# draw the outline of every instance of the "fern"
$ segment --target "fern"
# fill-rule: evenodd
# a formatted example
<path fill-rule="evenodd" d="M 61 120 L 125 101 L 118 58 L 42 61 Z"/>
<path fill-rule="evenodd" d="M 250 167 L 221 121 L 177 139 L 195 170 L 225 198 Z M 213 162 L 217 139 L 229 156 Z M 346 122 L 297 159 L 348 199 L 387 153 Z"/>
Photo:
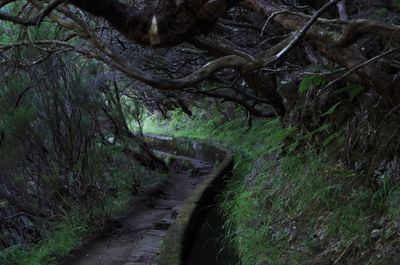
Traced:
<path fill-rule="evenodd" d="M 324 76 L 318 75 L 310 75 L 305 77 L 304 77 L 299 86 L 299 90 L 300 94 L 304 94 L 306 92 L 310 90 L 321 86 L 327 83 L 328 81 Z"/>
<path fill-rule="evenodd" d="M 347 93 L 350 98 L 351 102 L 352 101 L 364 90 L 364 87 L 359 84 L 351 83 L 347 83 L 341 90 Z"/>

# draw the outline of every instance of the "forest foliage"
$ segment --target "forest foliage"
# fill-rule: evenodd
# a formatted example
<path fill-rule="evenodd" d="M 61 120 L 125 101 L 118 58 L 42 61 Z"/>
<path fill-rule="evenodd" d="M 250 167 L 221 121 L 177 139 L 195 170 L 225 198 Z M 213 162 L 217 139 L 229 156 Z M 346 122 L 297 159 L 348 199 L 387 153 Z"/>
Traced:
<path fill-rule="evenodd" d="M 238 159 L 234 179 L 227 192 L 223 210 L 231 230 L 226 239 L 237 247 L 242 264 L 299 264 L 305 259 L 311 264 L 398 264 L 398 190 L 400 171 L 400 51 L 400 9 L 398 0 L 310 1 L 228 0 L 136 1 L 92 0 L 49 1 L 43 0 L 0 0 L 0 222 L 0 263 L 23 264 L 48 264 L 67 254 L 123 207 L 132 193 L 163 178 L 166 166 L 142 140 L 142 130 L 217 141 L 236 150 Z"/>
<path fill-rule="evenodd" d="M 165 178 L 164 174 L 154 171 L 154 162 L 146 156 L 146 152 L 153 156 L 140 139 L 125 128 L 127 119 L 132 120 L 141 115 L 142 109 L 135 101 L 124 98 L 122 103 L 116 100 L 115 91 L 120 82 L 108 80 L 113 74 L 100 65 L 76 58 L 70 59 L 66 54 L 54 54 L 41 58 L 42 54 L 35 47 L 27 46 L 2 54 L 15 61 L 23 57 L 26 63 L 1 65 L 0 94 L 0 225 L 1 229 L 0 242 L 0 264 L 49 264 L 76 248 L 88 237 L 104 225 L 107 220 L 124 209 L 131 196 L 142 188 L 153 184 Z M 21 31 L 20 35 L 14 34 L 12 38 L 3 37 L 2 44 L 14 41 L 14 37 L 21 41 L 29 39 L 40 40 L 65 36 L 66 32 L 49 24 L 44 24 L 40 27 Z M 43 60 L 39 63 L 30 65 L 28 61 Z"/>

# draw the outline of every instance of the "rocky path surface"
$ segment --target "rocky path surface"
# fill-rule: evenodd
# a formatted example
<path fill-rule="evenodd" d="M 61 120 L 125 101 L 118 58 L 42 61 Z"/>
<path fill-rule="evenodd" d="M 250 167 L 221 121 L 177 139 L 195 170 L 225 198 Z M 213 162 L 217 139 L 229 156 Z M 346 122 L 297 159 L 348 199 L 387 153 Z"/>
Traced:
<path fill-rule="evenodd" d="M 206 162 L 191 158 L 181 157 L 176 158 L 186 160 L 192 164 L 192 170 L 181 170 L 177 172 L 164 183 L 140 195 L 133 199 L 130 206 L 124 214 L 114 219 L 104 233 L 99 237 L 93 240 L 76 252 L 69 258 L 61 264 L 68 265 L 151 265 L 156 264 L 160 251 L 162 238 L 166 233 L 168 228 L 174 221 L 185 201 L 196 187 L 212 169 L 212 165 Z"/>

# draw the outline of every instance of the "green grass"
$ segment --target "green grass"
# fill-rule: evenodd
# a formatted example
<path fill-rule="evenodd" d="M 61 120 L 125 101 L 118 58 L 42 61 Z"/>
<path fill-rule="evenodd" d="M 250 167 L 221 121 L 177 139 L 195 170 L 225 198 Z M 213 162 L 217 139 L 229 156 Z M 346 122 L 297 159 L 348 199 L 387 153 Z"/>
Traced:
<path fill-rule="evenodd" d="M 88 237 L 92 235 L 102 227 L 108 219 L 117 214 L 125 208 L 131 197 L 128 191 L 120 190 L 118 197 L 108 197 L 102 205 L 92 209 L 87 209 L 81 206 L 75 208 L 67 213 L 60 221 L 53 225 L 53 227 L 38 244 L 28 247 L 15 246 L 0 252 L 0 264 L 5 265 L 11 264 L 20 265 L 34 265 L 55 264 L 59 259 L 68 255 L 73 250 L 79 247 Z"/>
<path fill-rule="evenodd" d="M 224 116 L 217 112 L 206 112 L 196 109 L 194 117 L 190 119 L 179 112 L 173 112 L 171 121 L 162 121 L 153 116 L 148 118 L 144 124 L 145 131 L 149 133 L 164 134 L 189 137 L 213 141 L 231 148 L 237 151 L 234 177 L 224 195 L 225 199 L 220 210 L 226 215 L 227 240 L 236 247 L 242 265 L 269 264 L 355 264 L 358 260 L 363 260 L 362 264 L 400 264 L 395 249 L 399 249 L 400 243 L 395 239 L 400 213 L 400 187 L 385 185 L 377 191 L 368 185 L 362 174 L 357 174 L 348 170 L 340 162 L 331 160 L 324 149 L 313 145 L 308 137 L 299 134 L 297 128 L 282 128 L 278 120 L 259 120 L 255 122 L 252 129 L 248 131 L 242 119 L 225 120 Z M 377 238 L 371 238 L 372 231 L 380 231 L 379 243 L 382 249 L 376 250 Z"/>
<path fill-rule="evenodd" d="M 108 180 L 107 186 L 112 187 L 116 190 L 116 194 L 108 194 L 105 198 L 97 200 L 89 205 L 78 205 L 74 202 L 69 203 L 71 210 L 69 210 L 57 221 L 52 223 L 52 227 L 42 238 L 38 243 L 30 246 L 13 246 L 0 252 L 0 265 L 44 265 L 57 264 L 57 261 L 66 256 L 73 250 L 78 248 L 89 238 L 97 233 L 105 224 L 108 220 L 122 212 L 127 206 L 131 199 L 134 192 L 133 186 L 137 183 L 137 179 L 142 177 L 152 175 L 151 182 L 148 176 L 145 180 L 141 179 L 143 189 L 166 179 L 166 175 L 164 174 L 153 172 L 139 166 L 132 162 L 124 168 L 115 169 L 112 179 Z M 129 170 L 128 166 L 133 168 Z"/>
<path fill-rule="evenodd" d="M 44 240 L 34 247 L 30 249 L 26 249 L 15 247 L 6 250 L 1 253 L 0 260 L 4 264 L 22 264 L 31 265 L 54 264 L 57 258 L 67 255 L 69 251 L 77 247 L 78 242 L 82 241 L 82 236 L 87 235 L 91 232 L 87 222 L 81 219 L 80 215 L 70 213 L 62 222 L 55 227 L 53 231 L 49 232 L 50 237 Z"/>

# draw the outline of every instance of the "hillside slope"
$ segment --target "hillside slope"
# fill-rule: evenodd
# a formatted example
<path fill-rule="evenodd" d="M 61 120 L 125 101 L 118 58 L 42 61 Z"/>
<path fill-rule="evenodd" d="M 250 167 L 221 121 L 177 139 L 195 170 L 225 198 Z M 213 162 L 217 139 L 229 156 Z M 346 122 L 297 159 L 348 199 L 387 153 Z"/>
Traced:
<path fill-rule="evenodd" d="M 256 121 L 251 129 L 246 128 L 244 121 L 237 117 L 227 121 L 225 116 L 217 112 L 208 113 L 198 110 L 192 119 L 179 112 L 174 112 L 170 120 L 158 120 L 154 117 L 148 118 L 145 124 L 145 130 L 154 133 L 200 138 L 219 143 L 237 151 L 236 160 L 235 179 L 225 192 L 225 201 L 221 210 L 226 215 L 226 225 L 230 228 L 225 240 L 235 246 L 243 265 L 270 264 L 400 264 L 399 252 L 400 248 L 398 224 L 400 213 L 399 205 L 400 190 L 398 185 L 383 185 L 377 188 L 368 184 L 363 174 L 350 171 L 340 162 L 330 158 L 324 145 L 315 146 L 307 136 L 298 133 L 296 128 L 282 128 L 280 122 L 276 120 L 267 121 L 263 120 Z"/>

